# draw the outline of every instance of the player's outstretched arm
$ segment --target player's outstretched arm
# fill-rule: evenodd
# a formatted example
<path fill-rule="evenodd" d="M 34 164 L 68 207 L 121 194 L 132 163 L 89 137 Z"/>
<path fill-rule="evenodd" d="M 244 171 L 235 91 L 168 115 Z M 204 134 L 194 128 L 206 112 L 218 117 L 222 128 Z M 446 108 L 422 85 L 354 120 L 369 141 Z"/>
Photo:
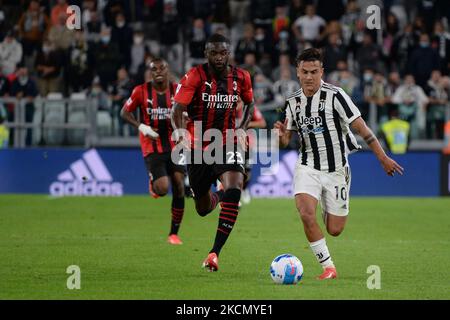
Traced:
<path fill-rule="evenodd" d="M 138 129 L 143 135 L 152 139 L 156 139 L 159 138 L 159 134 L 155 131 L 158 129 L 154 129 L 148 125 L 138 122 L 132 113 L 126 110 L 126 106 L 124 106 L 121 110 L 120 116 L 128 123 L 132 125 Z"/>
<path fill-rule="evenodd" d="M 385 153 L 378 140 L 371 130 L 366 124 L 364 120 L 360 116 L 351 123 L 352 129 L 365 140 L 366 143 L 376 156 L 380 162 L 384 170 L 388 175 L 393 176 L 395 172 L 402 175 L 404 170 L 399 164 L 389 157 Z"/>
<path fill-rule="evenodd" d="M 288 119 L 286 117 L 286 119 L 283 123 L 279 121 L 277 121 L 274 125 L 274 129 L 278 129 L 279 139 L 279 144 L 280 148 L 285 148 L 289 143 L 291 139 L 292 134 L 292 130 L 287 130 Z"/>
<path fill-rule="evenodd" d="M 172 107 L 171 114 L 171 123 L 175 133 L 176 133 L 176 143 L 180 142 L 184 137 L 183 132 L 185 131 L 186 127 L 186 123 L 184 113 L 187 107 L 183 105 L 176 102 L 175 102 Z"/>

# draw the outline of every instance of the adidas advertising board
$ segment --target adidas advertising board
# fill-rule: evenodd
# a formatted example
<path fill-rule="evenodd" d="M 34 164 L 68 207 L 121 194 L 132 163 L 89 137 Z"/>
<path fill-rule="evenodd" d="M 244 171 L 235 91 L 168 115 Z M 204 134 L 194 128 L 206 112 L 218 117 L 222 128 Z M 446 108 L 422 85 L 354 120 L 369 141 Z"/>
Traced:
<path fill-rule="evenodd" d="M 50 195 L 55 196 L 123 196 L 123 188 L 122 184 L 118 182 L 114 182 L 110 173 L 96 150 L 92 149 L 84 153 L 81 159 L 76 161 L 70 165 L 70 168 L 59 174 L 56 181 L 51 184 L 49 190 Z"/>
<path fill-rule="evenodd" d="M 52 197 L 75 196 L 103 196 L 148 195 L 148 176 L 140 149 L 136 148 L 122 149 L 109 148 L 89 149 L 79 149 L 32 148 L 28 149 L 0 149 L 0 194 L 46 194 Z M 407 164 L 408 174 L 399 179 L 393 179 L 385 175 L 383 170 L 367 170 L 367 167 L 374 167 L 378 165 L 377 160 L 370 152 L 359 152 L 348 157 L 353 177 L 350 192 L 352 196 L 436 196 L 450 193 L 449 180 L 450 159 L 437 152 L 413 152 L 396 157 L 401 162 Z M 249 187 L 252 197 L 292 197 L 292 181 L 294 168 L 298 155 L 298 151 L 288 151 L 280 150 L 279 158 L 270 175 L 261 175 L 262 166 L 258 163 L 253 165 L 251 181 Z"/>

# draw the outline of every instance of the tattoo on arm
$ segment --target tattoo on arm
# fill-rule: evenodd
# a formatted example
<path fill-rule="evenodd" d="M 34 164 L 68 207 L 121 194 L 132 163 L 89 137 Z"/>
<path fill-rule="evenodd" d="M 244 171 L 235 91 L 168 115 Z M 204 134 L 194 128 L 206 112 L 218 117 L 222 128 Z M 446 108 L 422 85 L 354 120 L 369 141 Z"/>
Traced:
<path fill-rule="evenodd" d="M 376 140 L 376 137 L 371 133 L 365 137 L 364 138 L 364 139 L 367 144 L 368 145 L 369 145 Z"/>

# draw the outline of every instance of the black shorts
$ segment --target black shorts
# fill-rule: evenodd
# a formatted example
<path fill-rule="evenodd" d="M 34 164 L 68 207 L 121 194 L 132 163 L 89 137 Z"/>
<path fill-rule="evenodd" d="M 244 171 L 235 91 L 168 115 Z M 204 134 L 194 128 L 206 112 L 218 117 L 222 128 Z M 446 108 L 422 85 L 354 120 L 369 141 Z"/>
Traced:
<path fill-rule="evenodd" d="M 209 192 L 211 185 L 215 183 L 220 176 L 224 173 L 230 171 L 241 172 L 244 176 L 244 181 L 246 177 L 246 171 L 244 165 L 244 161 L 242 161 L 242 157 L 240 157 L 241 161 L 239 161 L 235 158 L 229 163 L 225 162 L 232 160 L 229 156 L 227 161 L 225 158 L 223 164 L 193 164 L 193 161 L 187 166 L 190 186 L 194 194 L 195 198 L 199 198 Z"/>
<path fill-rule="evenodd" d="M 145 164 L 148 172 L 150 173 L 152 181 L 154 181 L 161 177 L 166 176 L 172 175 L 173 172 L 180 172 L 185 174 L 185 166 L 174 164 L 171 159 L 171 152 L 165 153 L 154 153 L 150 154 L 144 158 Z"/>

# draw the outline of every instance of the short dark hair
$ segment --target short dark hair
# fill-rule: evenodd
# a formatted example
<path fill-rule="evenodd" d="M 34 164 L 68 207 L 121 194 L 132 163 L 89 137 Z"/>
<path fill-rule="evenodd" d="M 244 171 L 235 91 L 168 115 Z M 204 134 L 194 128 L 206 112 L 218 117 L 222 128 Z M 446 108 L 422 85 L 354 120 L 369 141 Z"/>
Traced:
<path fill-rule="evenodd" d="M 322 64 L 323 62 L 323 58 L 322 51 L 318 49 L 314 48 L 304 49 L 297 57 L 296 60 L 296 66 L 297 66 L 303 61 L 320 61 Z"/>
<path fill-rule="evenodd" d="M 206 44 L 211 43 L 220 43 L 224 42 L 228 44 L 230 44 L 230 40 L 228 38 L 221 34 L 217 33 L 213 34 L 207 39 L 207 40 Z"/>

